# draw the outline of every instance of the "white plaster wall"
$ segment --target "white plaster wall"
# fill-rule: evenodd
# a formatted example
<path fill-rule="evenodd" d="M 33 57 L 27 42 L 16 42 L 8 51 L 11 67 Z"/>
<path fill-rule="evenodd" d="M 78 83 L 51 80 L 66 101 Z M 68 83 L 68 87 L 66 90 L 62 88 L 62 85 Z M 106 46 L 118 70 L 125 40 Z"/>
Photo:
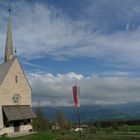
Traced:
<path fill-rule="evenodd" d="M 20 127 L 20 131 L 21 131 L 24 132 L 22 131 L 27 132 L 32 129 L 32 125 L 30 124 L 26 124 L 28 125 L 21 125 Z"/>
<path fill-rule="evenodd" d="M 14 127 L 10 126 L 12 127 L 6 127 L 1 129 L 0 131 L 0 135 L 6 134 L 10 134 L 14 132 Z"/>

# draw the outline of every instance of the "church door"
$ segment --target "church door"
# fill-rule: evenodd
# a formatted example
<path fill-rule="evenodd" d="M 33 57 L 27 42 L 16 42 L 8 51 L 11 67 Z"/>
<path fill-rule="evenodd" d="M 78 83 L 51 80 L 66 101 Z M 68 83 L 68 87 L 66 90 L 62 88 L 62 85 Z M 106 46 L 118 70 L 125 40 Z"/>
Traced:
<path fill-rule="evenodd" d="M 20 122 L 18 121 L 14 121 L 14 132 L 19 132 L 20 130 Z"/>

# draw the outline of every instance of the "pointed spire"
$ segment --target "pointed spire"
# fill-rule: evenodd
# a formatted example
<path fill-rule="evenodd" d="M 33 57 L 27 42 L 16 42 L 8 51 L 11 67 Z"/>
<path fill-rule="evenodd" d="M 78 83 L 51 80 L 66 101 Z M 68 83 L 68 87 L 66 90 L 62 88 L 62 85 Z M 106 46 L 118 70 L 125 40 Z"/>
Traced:
<path fill-rule="evenodd" d="M 10 15 L 11 11 L 10 7 L 8 11 L 9 11 L 8 25 L 7 34 L 6 40 L 5 51 L 5 62 L 6 62 L 14 57 L 13 46 L 12 33 L 12 20 Z"/>

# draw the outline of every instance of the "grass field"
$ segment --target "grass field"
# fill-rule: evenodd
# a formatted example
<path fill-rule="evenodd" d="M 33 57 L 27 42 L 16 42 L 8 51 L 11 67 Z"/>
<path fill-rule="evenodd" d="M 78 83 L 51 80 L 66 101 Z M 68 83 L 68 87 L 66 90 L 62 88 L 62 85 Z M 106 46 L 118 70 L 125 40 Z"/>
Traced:
<path fill-rule="evenodd" d="M 102 134 L 86 135 L 82 135 L 81 139 L 80 137 L 79 139 L 78 136 L 70 134 L 66 135 L 68 134 L 64 135 L 56 134 L 44 132 L 40 132 L 35 134 L 22 137 L 13 138 L 1 137 L 0 140 L 140 140 L 140 135 L 130 135 L 126 134 L 128 135 L 112 134 Z"/>
<path fill-rule="evenodd" d="M 129 125 L 128 127 L 128 131 L 135 132 L 140 132 L 140 125 Z"/>
<path fill-rule="evenodd" d="M 100 129 L 100 131 L 97 131 L 96 134 L 84 133 L 83 132 L 81 138 L 79 138 L 79 133 L 67 132 L 65 134 L 63 133 L 54 133 L 46 131 L 47 132 L 38 132 L 38 133 L 26 136 L 14 138 L 0 137 L 0 140 L 140 140 L 140 125 L 134 125 L 130 126 L 126 126 L 127 130 L 123 128 L 121 130 L 123 131 L 117 130 L 119 131 L 112 131 L 112 130 L 109 126 L 109 128 Z"/>
<path fill-rule="evenodd" d="M 61 135 L 50 133 L 44 132 L 40 132 L 38 133 L 26 136 L 14 138 L 1 137 L 0 140 L 52 140 L 59 137 Z"/>

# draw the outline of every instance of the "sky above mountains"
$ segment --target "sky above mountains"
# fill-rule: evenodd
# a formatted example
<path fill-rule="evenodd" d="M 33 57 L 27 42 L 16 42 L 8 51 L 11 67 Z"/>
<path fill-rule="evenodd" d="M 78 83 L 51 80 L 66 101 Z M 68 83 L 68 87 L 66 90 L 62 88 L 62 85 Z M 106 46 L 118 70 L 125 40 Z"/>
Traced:
<path fill-rule="evenodd" d="M 140 1 L 136 0 L 66 0 L 12 0 L 11 4 L 12 10 L 12 14 L 13 38 L 14 46 L 17 50 L 17 54 L 31 84 L 33 91 L 33 104 L 36 105 L 40 102 L 42 105 L 59 106 L 69 106 L 73 105 L 72 94 L 72 86 L 76 80 L 80 88 L 80 104 L 116 104 L 140 101 L 140 20 Z M 3 61 L 3 58 L 6 36 L 8 14 L 7 10 L 9 5 L 9 0 L 0 0 L 0 60 Z"/>

